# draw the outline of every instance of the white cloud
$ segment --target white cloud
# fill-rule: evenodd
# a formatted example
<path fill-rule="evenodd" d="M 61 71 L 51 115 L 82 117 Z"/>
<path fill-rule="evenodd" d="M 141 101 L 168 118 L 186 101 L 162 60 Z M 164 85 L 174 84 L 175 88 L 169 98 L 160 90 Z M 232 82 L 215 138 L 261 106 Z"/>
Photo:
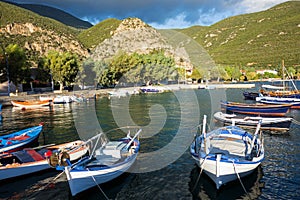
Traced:
<path fill-rule="evenodd" d="M 238 3 L 237 7 L 241 14 L 242 13 L 250 13 L 257 12 L 261 11 L 266 10 L 276 5 L 288 1 L 286 0 L 242 0 L 244 1 L 240 1 L 240 3 Z"/>
<path fill-rule="evenodd" d="M 93 26 L 94 25 L 98 24 L 101 20 L 97 19 L 99 18 L 94 17 L 90 17 L 84 16 L 86 17 L 81 18 L 82 20 L 90 22 Z"/>
<path fill-rule="evenodd" d="M 181 28 L 185 28 L 193 25 L 191 24 L 193 23 L 186 21 L 186 17 L 185 13 L 180 13 L 182 14 L 178 14 L 175 18 L 169 18 L 165 20 L 163 24 L 155 23 L 157 22 L 151 23 L 148 24 L 152 26 L 153 27 L 159 29 L 168 29 Z"/>

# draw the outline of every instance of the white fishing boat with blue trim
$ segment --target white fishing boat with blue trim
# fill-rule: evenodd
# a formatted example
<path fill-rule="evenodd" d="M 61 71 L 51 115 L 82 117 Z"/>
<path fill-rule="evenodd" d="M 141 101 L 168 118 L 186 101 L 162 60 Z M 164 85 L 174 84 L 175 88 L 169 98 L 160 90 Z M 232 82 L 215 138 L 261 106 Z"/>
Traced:
<path fill-rule="evenodd" d="M 215 183 L 218 190 L 222 185 L 245 176 L 249 174 L 260 165 L 264 158 L 264 149 L 263 145 L 262 134 L 260 131 L 260 121 L 257 125 L 256 131 L 253 135 L 242 129 L 236 126 L 227 126 L 216 129 L 206 134 L 206 116 L 204 116 L 202 133 L 200 136 L 196 136 L 190 147 L 190 152 L 193 158 L 201 169 L 201 173 L 203 170 Z"/>
<path fill-rule="evenodd" d="M 72 165 L 63 168 L 65 172 L 68 181 L 72 196 L 74 196 L 79 193 L 88 189 L 109 181 L 119 176 L 128 170 L 132 166 L 135 161 L 139 151 L 140 145 L 138 138 L 138 136 L 142 130 L 140 129 L 135 133 L 134 137 L 130 137 L 130 132 L 128 132 L 127 136 L 118 140 L 109 141 L 104 133 L 101 133 L 93 137 L 84 143 L 92 147 L 91 155 L 84 158 Z M 58 169 L 61 167 L 57 167 Z"/>
<path fill-rule="evenodd" d="M 252 116 L 242 115 L 230 114 L 219 112 L 215 112 L 214 117 L 215 119 L 221 122 L 225 125 L 237 125 L 242 128 L 251 128 L 255 129 L 257 125 L 257 124 L 261 119 L 261 129 L 263 130 L 276 131 L 288 131 L 293 120 L 293 118 L 289 117 L 270 117 Z"/>

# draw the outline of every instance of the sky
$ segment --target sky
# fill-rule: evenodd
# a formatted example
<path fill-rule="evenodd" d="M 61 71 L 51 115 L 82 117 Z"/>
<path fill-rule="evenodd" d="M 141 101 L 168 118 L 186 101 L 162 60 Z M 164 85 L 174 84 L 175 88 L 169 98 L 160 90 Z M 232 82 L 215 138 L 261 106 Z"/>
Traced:
<path fill-rule="evenodd" d="M 135 17 L 139 18 L 148 24 L 158 29 L 171 28 L 184 28 L 196 25 L 208 26 L 228 17 L 243 14 L 256 12 L 265 10 L 286 1 L 287 0 L 50 0 L 46 1 L 42 0 L 9 0 L 16 3 L 24 3 L 41 4 L 54 7 L 65 11 L 83 20 L 88 21 L 94 25 L 108 18 L 116 18 L 121 20 L 130 17 Z"/>

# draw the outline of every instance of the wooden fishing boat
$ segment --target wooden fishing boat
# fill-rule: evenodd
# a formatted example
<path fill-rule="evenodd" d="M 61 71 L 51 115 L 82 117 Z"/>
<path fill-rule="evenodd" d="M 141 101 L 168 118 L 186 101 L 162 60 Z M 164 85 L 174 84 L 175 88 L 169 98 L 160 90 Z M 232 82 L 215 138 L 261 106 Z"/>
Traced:
<path fill-rule="evenodd" d="M 202 133 L 200 136 L 196 136 L 195 139 L 190 146 L 190 152 L 197 165 L 198 165 L 214 182 L 218 190 L 222 185 L 245 176 L 249 174 L 260 165 L 264 158 L 264 149 L 262 141 L 262 134 L 260 131 L 260 123 L 258 123 L 255 133 L 253 135 L 236 126 L 227 126 L 216 129 L 206 134 L 206 116 L 204 116 Z"/>
<path fill-rule="evenodd" d="M 284 97 L 286 98 L 277 97 L 261 96 L 259 97 L 257 97 L 256 100 L 258 102 L 268 104 L 276 104 L 274 105 L 283 104 L 290 104 L 292 109 L 300 109 L 300 98 L 292 98 Z"/>
<path fill-rule="evenodd" d="M 238 125 L 239 127 L 252 128 L 256 128 L 258 122 L 261 120 L 261 129 L 263 130 L 278 131 L 288 131 L 293 119 L 294 118 L 284 117 L 270 117 L 250 116 L 243 116 L 232 114 L 228 114 L 220 112 L 216 112 L 214 115 L 214 118 L 223 123 L 227 125 Z"/>
<path fill-rule="evenodd" d="M 0 180 L 8 179 L 37 172 L 51 168 L 52 167 L 48 164 L 55 165 L 59 162 L 65 165 L 64 157 L 58 158 L 58 154 L 62 153 L 69 156 L 70 161 L 78 160 L 84 156 L 88 153 L 88 146 L 82 145 L 84 141 L 76 141 L 70 142 L 64 144 L 47 146 L 35 148 L 26 148 L 20 151 L 12 152 L 13 153 L 0 154 L 0 164 L 1 162 L 0 171 Z"/>
<path fill-rule="evenodd" d="M 104 133 L 101 133 L 89 139 L 86 143 L 91 143 L 95 144 L 93 151 L 90 156 L 84 158 L 73 165 L 68 166 L 64 168 L 72 195 L 74 196 L 79 193 L 90 188 L 109 181 L 119 176 L 128 170 L 136 160 L 140 146 L 139 139 L 138 141 L 137 137 L 141 131 L 140 128 L 132 138 L 129 131 L 127 137 L 117 140 L 111 141 L 107 141 Z M 100 148 L 94 148 L 97 146 Z"/>
<path fill-rule="evenodd" d="M 288 112 L 291 107 L 291 105 L 289 104 L 271 105 L 263 104 L 253 104 L 239 103 L 235 102 L 221 101 L 221 109 L 223 109 L 230 112 L 235 113 L 247 114 L 251 115 L 270 116 L 283 116 Z"/>
<path fill-rule="evenodd" d="M 31 101 L 27 100 L 29 101 L 11 101 L 12 105 L 16 107 L 18 107 L 22 109 L 37 108 L 39 108 L 44 106 L 48 106 L 50 105 L 50 101 L 48 100 L 29 100 Z"/>
<path fill-rule="evenodd" d="M 36 126 L 22 130 L 9 134 L 1 136 L 0 137 L 0 153 L 17 151 L 38 141 L 38 138 L 42 130 L 43 124 L 44 123 L 42 123 L 37 126 Z"/>

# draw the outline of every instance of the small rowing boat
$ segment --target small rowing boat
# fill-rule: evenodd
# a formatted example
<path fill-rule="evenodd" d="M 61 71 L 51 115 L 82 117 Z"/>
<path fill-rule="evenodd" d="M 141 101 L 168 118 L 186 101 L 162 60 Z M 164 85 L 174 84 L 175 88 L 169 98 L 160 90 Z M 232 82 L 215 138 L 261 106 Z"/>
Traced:
<path fill-rule="evenodd" d="M 202 133 L 200 136 L 196 136 L 195 139 L 190 146 L 190 152 L 197 165 L 214 181 L 217 189 L 218 189 L 223 185 L 227 183 L 249 174 L 260 165 L 264 158 L 264 149 L 262 141 L 262 134 L 260 131 L 260 121 L 258 124 L 255 132 L 253 135 L 242 129 L 236 126 L 227 126 L 216 129 L 206 134 L 206 116 L 204 116 Z"/>
<path fill-rule="evenodd" d="M 160 93 L 164 92 L 164 88 L 159 86 L 148 86 L 144 87 L 141 87 L 140 90 L 142 93 Z"/>
<path fill-rule="evenodd" d="M 227 125 L 237 125 L 241 127 L 248 128 L 256 128 L 258 122 L 261 120 L 261 129 L 263 130 L 278 131 L 288 131 L 293 119 L 294 118 L 284 117 L 270 117 L 250 116 L 241 116 L 234 114 L 228 114 L 220 112 L 216 112 L 214 115 L 214 118 L 221 122 L 222 122 Z"/>
<path fill-rule="evenodd" d="M 235 102 L 221 101 L 221 108 L 233 113 L 237 113 L 253 115 L 268 116 L 283 116 L 288 112 L 292 105 L 288 104 L 271 105 L 265 104 L 261 104 L 263 103 L 257 104 L 253 104 L 239 103 Z"/>
<path fill-rule="evenodd" d="M 16 107 L 18 107 L 22 109 L 39 108 L 44 106 L 48 106 L 50 105 L 50 101 L 48 100 L 29 100 L 31 101 L 27 100 L 29 101 L 11 101 L 12 105 Z"/>
<path fill-rule="evenodd" d="M 73 196 L 81 192 L 98 185 L 109 181 L 119 176 L 128 170 L 132 166 L 135 161 L 139 151 L 140 145 L 139 141 L 137 138 L 141 130 L 140 128 L 132 138 L 129 132 L 126 137 L 117 140 L 111 141 L 107 141 L 106 135 L 103 132 L 89 139 L 85 144 L 94 144 L 93 150 L 90 156 L 84 158 L 80 160 L 76 163 L 63 168 L 67 177 L 70 189 Z M 60 169 L 59 165 L 56 169 Z"/>
<path fill-rule="evenodd" d="M 260 97 L 256 97 L 256 101 L 261 103 L 268 104 L 276 104 L 274 105 L 283 104 L 289 104 L 291 105 L 291 109 L 300 109 L 300 98 L 292 98 L 284 97 L 286 98 L 280 97 L 272 97 L 266 96 L 262 96 Z"/>
<path fill-rule="evenodd" d="M 19 150 L 34 143 L 38 141 L 38 138 L 42 130 L 43 124 L 44 123 L 40 123 L 39 125 L 12 133 L 6 135 L 0 136 L 0 153 L 11 152 Z"/>
<path fill-rule="evenodd" d="M 64 163 L 64 157 L 58 157 L 59 153 L 60 154 L 68 155 L 68 159 L 72 162 L 79 159 L 84 156 L 88 153 L 88 146 L 82 145 L 83 141 L 73 141 L 75 142 L 70 142 L 58 145 L 53 145 L 41 147 L 33 148 L 26 148 L 20 151 L 12 152 L 13 153 L 0 154 L 0 164 L 1 162 L 0 171 L 0 180 L 8 179 L 37 172 L 51 168 L 50 162 L 52 166 L 57 164 L 57 162 Z"/>

